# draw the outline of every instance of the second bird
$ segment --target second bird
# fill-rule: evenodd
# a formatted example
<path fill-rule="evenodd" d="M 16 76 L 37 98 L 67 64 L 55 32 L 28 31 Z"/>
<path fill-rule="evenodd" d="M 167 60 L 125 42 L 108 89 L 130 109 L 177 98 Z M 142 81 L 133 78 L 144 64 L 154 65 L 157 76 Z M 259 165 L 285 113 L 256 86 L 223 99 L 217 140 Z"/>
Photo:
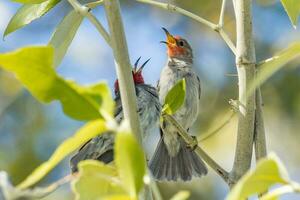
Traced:
<path fill-rule="evenodd" d="M 144 80 L 142 74 L 142 70 L 149 60 L 148 60 L 138 69 L 139 58 L 136 62 L 134 66 L 135 66 L 132 72 L 137 98 L 137 111 L 139 115 L 140 122 L 142 130 L 142 137 L 144 142 L 150 133 L 152 128 L 155 128 L 158 124 L 161 108 L 159 101 L 157 92 L 155 88 L 150 85 L 144 83 Z M 110 133 L 103 133 L 103 134 L 94 138 L 81 147 L 77 153 L 71 158 L 70 162 L 70 166 L 73 173 L 78 171 L 78 163 L 83 160 L 92 159 L 101 161 L 105 163 L 109 163 L 113 161 L 114 157 L 114 134 Z M 116 104 L 115 115 L 115 120 L 119 123 L 123 120 L 123 112 L 119 88 L 119 83 L 116 79 L 115 86 L 115 93 L 116 97 L 115 100 Z"/>
<path fill-rule="evenodd" d="M 173 116 L 180 124 L 184 128 L 187 130 L 191 127 L 197 118 L 198 114 L 201 89 L 200 86 L 200 80 L 193 68 L 193 55 L 191 47 L 186 40 L 178 36 L 173 36 L 163 27 L 168 40 L 161 42 L 167 44 L 167 52 L 168 58 L 166 66 L 162 70 L 158 86 L 160 102 L 163 104 L 166 96 L 170 89 L 179 81 L 184 78 L 186 82 L 186 92 L 185 101 L 182 106 Z M 153 175 L 156 179 L 161 180 L 175 181 L 180 180 L 187 181 L 192 179 L 192 177 L 198 177 L 207 174 L 207 169 L 204 163 L 195 152 L 193 148 L 188 146 L 178 134 L 177 129 L 170 123 L 163 122 L 161 125 L 161 138 L 149 165 Z"/>

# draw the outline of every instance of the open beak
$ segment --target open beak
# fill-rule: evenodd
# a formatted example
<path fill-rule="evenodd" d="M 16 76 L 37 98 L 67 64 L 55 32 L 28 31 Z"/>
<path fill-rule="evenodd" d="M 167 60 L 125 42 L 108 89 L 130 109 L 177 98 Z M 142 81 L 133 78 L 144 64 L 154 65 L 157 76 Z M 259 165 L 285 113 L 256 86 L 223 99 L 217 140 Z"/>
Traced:
<path fill-rule="evenodd" d="M 168 45 L 171 44 L 176 44 L 176 39 L 170 34 L 166 28 L 162 27 L 162 28 L 164 31 L 167 37 L 167 40 L 165 41 L 161 41 L 161 43 L 164 43 Z"/>
<path fill-rule="evenodd" d="M 138 64 L 141 58 L 140 56 L 136 61 L 134 65 L 134 72 L 136 72 L 138 67 Z"/>
<path fill-rule="evenodd" d="M 149 58 L 149 59 L 145 61 L 141 67 L 139 68 L 137 72 L 141 72 L 145 66 L 149 61 L 151 58 Z"/>

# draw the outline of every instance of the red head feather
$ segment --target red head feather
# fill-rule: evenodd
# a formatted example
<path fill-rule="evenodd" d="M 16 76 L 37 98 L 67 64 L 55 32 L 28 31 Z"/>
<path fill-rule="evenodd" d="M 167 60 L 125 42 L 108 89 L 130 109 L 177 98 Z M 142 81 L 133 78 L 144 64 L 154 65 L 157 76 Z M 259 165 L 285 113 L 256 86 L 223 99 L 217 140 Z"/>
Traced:
<path fill-rule="evenodd" d="M 144 84 L 144 80 L 143 78 L 142 71 L 144 67 L 148 62 L 151 59 L 149 59 L 138 69 L 137 70 L 138 64 L 138 63 L 141 57 L 140 56 L 136 62 L 135 61 L 134 67 L 132 71 L 132 73 L 135 86 L 136 85 L 140 84 Z M 115 82 L 114 87 L 115 94 L 118 94 L 119 92 L 119 87 L 118 78 Z"/>

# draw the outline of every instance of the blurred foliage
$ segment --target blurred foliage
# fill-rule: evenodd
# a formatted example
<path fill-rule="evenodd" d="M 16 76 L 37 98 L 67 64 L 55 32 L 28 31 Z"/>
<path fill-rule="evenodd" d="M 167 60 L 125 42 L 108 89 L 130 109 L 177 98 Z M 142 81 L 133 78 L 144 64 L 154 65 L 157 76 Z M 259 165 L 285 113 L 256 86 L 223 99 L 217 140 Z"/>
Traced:
<path fill-rule="evenodd" d="M 22 180 L 45 159 L 37 146 L 39 136 L 50 145 L 43 148 L 47 155 L 62 141 L 48 141 L 46 134 L 52 134 L 44 128 L 54 127 L 58 122 L 53 122 L 48 118 L 49 112 L 26 92 L 22 91 L 21 86 L 14 76 L 8 72 L 0 71 L 0 169 L 8 171 L 14 183 L 18 183 Z M 289 164 L 288 169 L 292 169 L 300 164 L 299 156 L 286 156 L 298 151 L 298 146 L 295 139 L 299 137 L 300 101 L 299 87 L 300 83 L 300 69 L 293 69 L 299 65 L 299 61 L 294 61 L 285 66 L 284 70 L 277 74 L 264 84 L 262 88 L 264 98 L 267 130 L 271 130 L 268 135 L 270 146 L 281 152 L 283 159 L 292 159 L 295 164 Z M 237 97 L 237 77 L 225 75 L 225 81 L 219 85 L 215 84 L 216 79 L 211 79 L 206 76 L 206 71 L 199 70 L 205 90 L 201 98 L 202 109 L 196 127 L 196 132 L 202 134 L 218 124 L 218 120 L 223 117 L 229 108 L 228 101 Z M 161 26 L 165 23 L 176 22 L 178 28 L 188 34 L 195 43 L 196 51 L 200 52 L 201 48 L 210 52 L 214 50 L 212 58 L 218 60 L 221 54 L 225 56 L 221 68 L 229 73 L 235 73 L 234 60 L 233 56 L 228 54 L 226 50 L 218 45 L 219 39 L 215 33 L 191 20 L 175 15 L 173 19 L 163 11 L 159 11 L 155 8 L 147 7 L 147 11 L 142 9 L 138 16 L 150 18 L 158 17 Z M 171 198 L 180 189 L 192 191 L 190 199 L 224 199 L 224 187 L 216 177 L 210 174 L 208 177 L 188 183 L 163 183 L 159 184 L 165 199 Z M 211 150 L 211 154 L 226 165 L 232 161 L 228 154 L 233 147 L 235 118 L 216 136 L 211 137 L 209 142 L 204 143 L 204 148 Z M 177 0 L 170 2 L 212 21 L 217 22 L 222 1 L 195 0 L 183 1 Z M 278 45 L 279 41 L 271 41 L 266 37 L 261 37 L 255 32 L 257 55 L 258 61 L 269 57 L 282 49 L 282 44 Z M 256 0 L 253 8 L 262 12 L 261 8 L 279 13 L 272 23 L 267 23 L 266 27 L 273 31 L 274 26 L 283 27 L 279 22 L 287 17 L 280 12 L 281 6 L 276 0 Z M 235 41 L 235 21 L 231 2 L 229 1 L 225 18 L 225 28 L 231 38 Z M 49 10 L 43 9 L 33 18 L 28 21 L 21 12 L 19 17 L 20 23 L 13 22 L 6 33 L 11 32 L 39 17 Z M 66 2 L 60 2 L 60 10 L 50 11 L 49 13 L 56 21 L 60 21 L 70 8 Z M 137 11 L 141 6 L 135 2 L 127 0 L 122 2 L 123 12 L 133 13 Z M 34 37 L 37 30 L 47 32 L 52 32 L 47 25 L 33 23 L 27 30 Z M 289 38 L 294 32 L 284 29 L 280 34 L 285 38 Z M 65 44 L 57 58 L 58 63 L 70 44 Z M 64 41 L 73 37 L 74 32 L 70 34 L 65 32 L 61 35 Z M 61 196 L 52 198 L 57 199 L 67 196 L 62 192 Z M 260 20 L 255 11 L 256 22 Z M 71 128 L 66 127 L 67 132 L 71 132 Z M 292 18 L 295 25 L 295 13 Z M 215 49 L 209 46 L 217 45 Z M 283 41 L 284 44 L 286 48 L 286 40 Z M 56 44 L 61 43 L 57 39 Z M 256 27 L 255 31 L 261 27 Z M 299 177 L 299 172 L 295 173 Z M 201 47 L 202 43 L 206 44 Z M 82 56 L 86 56 L 83 52 Z"/>
<path fill-rule="evenodd" d="M 32 172 L 27 178 L 18 185 L 18 188 L 23 189 L 27 188 L 35 184 L 39 181 L 45 176 L 67 156 L 79 148 L 84 144 L 90 140 L 98 135 L 99 135 L 107 130 L 107 128 L 104 121 L 100 119 L 92 121 L 89 122 L 80 129 L 71 137 L 64 141 L 57 147 L 55 151 L 49 159 L 49 160 L 43 163 L 33 171 Z"/>
<path fill-rule="evenodd" d="M 100 118 L 102 117 L 98 110 L 101 109 L 110 114 L 113 114 L 113 104 L 109 88 L 105 83 L 99 83 L 89 86 L 81 86 L 72 81 L 65 80 L 56 73 L 53 68 L 54 48 L 47 46 L 42 47 L 27 47 L 19 49 L 16 51 L 4 54 L 0 54 L 0 64 L 2 68 L 16 74 L 17 79 L 41 102 L 48 103 L 55 100 L 59 100 L 62 105 L 64 112 L 71 117 L 80 120 L 90 120 Z"/>
<path fill-rule="evenodd" d="M 41 108 L 41 105 L 36 102 L 33 98 L 26 93 L 22 93 L 18 97 L 13 100 L 6 108 L 4 113 L 0 117 L 0 123 L 1 137 L 4 138 L 0 140 L 0 151 L 6 153 L 2 155 L 0 164 L 2 169 L 8 170 L 11 176 L 14 183 L 17 183 L 33 170 L 40 162 L 40 160 L 37 154 L 35 147 L 35 141 L 37 136 L 45 125 L 45 120 L 44 113 Z"/>
<path fill-rule="evenodd" d="M 234 186 L 228 195 L 226 200 L 233 200 L 246 199 L 254 195 L 262 195 L 259 199 L 264 200 L 275 200 L 280 196 L 285 193 L 292 192 L 300 192 L 300 185 L 290 180 L 286 169 L 282 163 L 276 155 L 271 153 L 268 157 L 260 160 L 257 164 L 254 170 L 247 172 Z M 271 187 L 279 184 L 281 187 L 268 191 Z M 291 190 L 286 191 L 286 186 L 290 186 Z"/>

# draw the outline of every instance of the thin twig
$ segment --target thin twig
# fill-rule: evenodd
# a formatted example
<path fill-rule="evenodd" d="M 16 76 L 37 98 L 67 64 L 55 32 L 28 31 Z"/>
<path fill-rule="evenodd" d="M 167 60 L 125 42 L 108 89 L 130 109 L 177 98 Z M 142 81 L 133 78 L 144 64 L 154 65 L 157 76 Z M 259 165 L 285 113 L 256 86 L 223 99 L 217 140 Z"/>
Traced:
<path fill-rule="evenodd" d="M 226 0 L 223 0 L 222 3 L 222 5 L 220 13 L 219 22 L 219 26 L 223 28 L 224 24 L 225 11 L 226 5 Z"/>
<path fill-rule="evenodd" d="M 46 189 L 50 192 L 49 193 L 54 191 L 61 186 L 71 181 L 72 179 L 73 181 L 74 176 L 71 174 L 70 174 L 66 176 L 53 183 L 44 189 Z"/>
<path fill-rule="evenodd" d="M 262 158 L 266 157 L 267 155 L 266 140 L 264 124 L 263 115 L 263 110 L 262 108 L 263 104 L 262 102 L 261 91 L 259 87 L 256 91 L 256 106 L 255 115 L 254 134 L 254 145 L 256 161 L 260 160 Z"/>
<path fill-rule="evenodd" d="M 110 37 L 106 30 L 105 29 L 102 25 L 97 19 L 91 12 L 88 12 L 86 16 L 90 21 L 96 28 L 98 31 L 103 37 L 109 46 L 111 46 L 111 42 Z"/>
<path fill-rule="evenodd" d="M 71 5 L 72 5 L 75 10 L 83 16 L 87 17 L 91 23 L 95 26 L 98 31 L 103 37 L 109 46 L 111 46 L 110 36 L 109 35 L 102 25 L 98 20 L 90 11 L 91 8 L 90 8 L 86 6 L 81 5 L 77 0 L 68 0 Z M 93 5 L 92 6 L 93 8 Z"/>
<path fill-rule="evenodd" d="M 168 3 L 164 3 L 151 0 L 136 0 L 139 2 L 148 4 L 156 6 L 160 8 L 174 12 L 176 12 L 182 14 L 191 18 L 205 25 L 214 30 L 218 27 L 217 25 L 205 19 L 190 12 L 174 5 Z"/>
<path fill-rule="evenodd" d="M 179 13 L 191 18 L 215 31 L 222 37 L 225 42 L 235 55 L 236 55 L 236 50 L 235 46 L 229 37 L 221 26 L 207 20 L 184 9 L 183 9 L 172 4 L 159 2 L 151 0 L 136 0 L 139 2 L 149 4 L 157 7 L 163 9 L 178 13 Z"/>
<path fill-rule="evenodd" d="M 210 157 L 199 145 L 197 145 L 195 151 L 199 157 L 201 157 L 217 174 L 221 177 L 222 177 L 225 182 L 228 183 L 229 179 L 229 173 L 225 170 Z M 194 139 L 188 134 L 176 120 L 173 116 L 165 114 L 163 114 L 163 118 L 168 122 L 172 123 L 176 128 L 177 129 L 179 134 L 184 140 L 187 144 L 192 144 L 194 143 Z"/>
<path fill-rule="evenodd" d="M 263 66 L 262 65 L 275 60 L 279 58 L 279 56 L 273 56 L 273 57 L 263 60 L 259 62 L 258 62 L 256 66 L 259 67 Z"/>
<path fill-rule="evenodd" d="M 231 120 L 235 115 L 235 113 L 232 109 L 230 112 L 231 112 L 230 116 L 220 125 L 212 131 L 206 134 L 205 134 L 201 137 L 199 137 L 198 141 L 201 142 L 199 141 L 204 141 L 217 133 L 225 127 Z"/>
<path fill-rule="evenodd" d="M 98 6 L 103 4 L 103 0 L 99 0 L 97 1 L 96 1 L 85 4 L 85 6 L 91 9 L 92 9 Z"/>
<path fill-rule="evenodd" d="M 157 200 L 163 200 L 162 196 L 161 195 L 160 191 L 157 184 L 151 176 L 150 181 L 150 186 L 151 190 L 153 193 L 154 199 Z"/>
<path fill-rule="evenodd" d="M 225 76 L 230 77 L 238 77 L 238 74 L 234 73 L 226 73 Z"/>
<path fill-rule="evenodd" d="M 231 39 L 230 39 L 228 35 L 224 30 L 223 28 L 220 28 L 219 33 L 221 37 L 222 37 L 224 41 L 231 50 L 232 51 L 235 56 L 236 54 L 236 48 L 234 44 Z"/>

